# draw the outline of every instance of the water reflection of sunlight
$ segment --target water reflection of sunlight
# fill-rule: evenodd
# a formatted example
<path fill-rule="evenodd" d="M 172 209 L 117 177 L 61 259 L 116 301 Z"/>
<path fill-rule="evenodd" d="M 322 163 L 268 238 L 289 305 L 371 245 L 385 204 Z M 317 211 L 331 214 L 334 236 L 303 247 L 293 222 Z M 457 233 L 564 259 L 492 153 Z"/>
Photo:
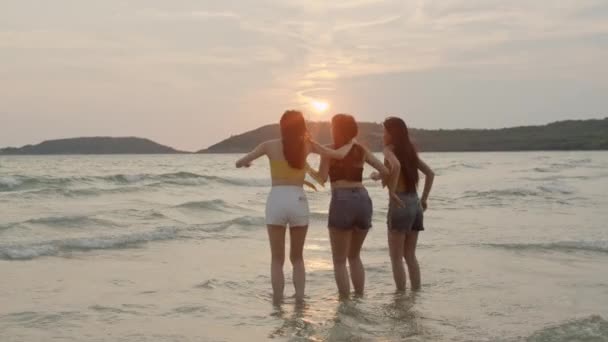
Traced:
<path fill-rule="evenodd" d="M 306 260 L 306 264 L 307 272 L 320 271 L 329 270 L 333 270 L 333 265 L 330 260 L 320 259 L 313 259 L 309 258 L 307 259 Z"/>
<path fill-rule="evenodd" d="M 329 247 L 316 244 L 314 244 L 308 243 L 310 244 L 306 244 L 304 248 L 305 250 L 316 251 L 325 251 L 329 249 L 327 248 Z"/>

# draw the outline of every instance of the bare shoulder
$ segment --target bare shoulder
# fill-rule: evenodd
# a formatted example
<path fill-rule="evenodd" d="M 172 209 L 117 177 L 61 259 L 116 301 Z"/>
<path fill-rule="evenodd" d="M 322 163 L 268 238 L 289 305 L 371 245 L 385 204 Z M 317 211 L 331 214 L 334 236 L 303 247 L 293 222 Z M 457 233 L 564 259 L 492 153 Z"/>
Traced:
<path fill-rule="evenodd" d="M 272 140 L 268 140 L 262 143 L 261 146 L 264 146 L 264 148 L 269 149 L 279 149 L 282 147 L 282 143 L 280 139 L 274 139 Z"/>
<path fill-rule="evenodd" d="M 282 140 L 280 139 L 271 139 L 273 140 L 268 140 L 263 143 L 264 144 L 268 145 L 266 146 L 276 145 L 280 145 L 282 144 Z"/>
<path fill-rule="evenodd" d="M 363 150 L 364 155 L 373 155 L 373 151 L 370 150 L 369 147 L 366 146 L 362 144 L 358 143 L 354 145 L 361 149 L 362 152 Z"/>

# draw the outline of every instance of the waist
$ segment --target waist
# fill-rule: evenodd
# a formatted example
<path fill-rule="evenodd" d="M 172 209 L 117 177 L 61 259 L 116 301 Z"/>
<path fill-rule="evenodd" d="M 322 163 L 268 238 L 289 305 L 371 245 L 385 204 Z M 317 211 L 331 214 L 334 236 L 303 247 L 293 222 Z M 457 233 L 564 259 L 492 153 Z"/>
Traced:
<path fill-rule="evenodd" d="M 397 191 L 396 194 L 401 198 L 418 198 L 418 193 L 415 191 Z"/>
<path fill-rule="evenodd" d="M 332 187 L 332 195 L 337 194 L 361 194 L 368 195 L 368 192 L 366 188 L 362 186 L 358 187 Z"/>
<path fill-rule="evenodd" d="M 339 181 L 335 181 L 331 182 L 331 189 L 365 189 L 365 188 L 362 182 L 357 181 L 337 180 Z"/>
<path fill-rule="evenodd" d="M 303 185 L 300 181 L 300 183 L 290 183 L 276 182 L 274 179 L 272 182 L 271 190 L 283 190 L 298 189 L 303 191 Z"/>
<path fill-rule="evenodd" d="M 351 167 L 346 168 L 344 167 L 331 167 L 329 171 L 329 178 L 332 183 L 340 181 L 355 182 L 362 182 L 363 178 L 363 168 L 355 167 L 357 168 Z"/>

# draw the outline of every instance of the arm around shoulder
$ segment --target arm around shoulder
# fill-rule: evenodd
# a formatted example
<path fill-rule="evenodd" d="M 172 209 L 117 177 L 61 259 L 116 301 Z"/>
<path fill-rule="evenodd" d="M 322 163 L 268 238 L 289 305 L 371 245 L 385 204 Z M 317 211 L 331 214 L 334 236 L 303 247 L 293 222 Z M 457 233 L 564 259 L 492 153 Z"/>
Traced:
<path fill-rule="evenodd" d="M 348 154 L 354 145 L 355 144 L 354 140 L 338 149 L 334 149 L 324 146 L 313 140 L 310 140 L 311 151 L 321 156 L 340 160 L 345 158 Z"/>

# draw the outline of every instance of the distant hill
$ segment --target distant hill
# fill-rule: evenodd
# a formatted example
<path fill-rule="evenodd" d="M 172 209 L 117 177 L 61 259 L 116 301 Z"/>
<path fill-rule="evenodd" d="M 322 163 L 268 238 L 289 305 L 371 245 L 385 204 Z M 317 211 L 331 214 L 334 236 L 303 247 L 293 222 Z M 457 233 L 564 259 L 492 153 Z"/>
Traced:
<path fill-rule="evenodd" d="M 34 155 L 57 154 L 159 154 L 186 153 L 157 143 L 148 139 L 132 137 L 82 137 L 78 138 L 48 140 L 36 145 L 27 145 L 20 148 L 6 148 L 0 149 L 0 155 Z"/>
<path fill-rule="evenodd" d="M 573 120 L 556 122 L 540 126 L 528 126 L 498 129 L 472 129 L 438 130 L 411 129 L 411 135 L 417 146 L 421 151 L 521 151 L 544 150 L 608 150 L 608 118 L 589 120 Z M 197 153 L 242 153 L 247 152 L 263 141 L 280 137 L 279 125 L 275 124 L 261 127 L 255 130 L 231 137 Z M 383 128 L 381 124 L 361 122 L 359 126 L 359 140 L 375 151 L 382 151 L 382 144 Z M 309 122 L 308 126 L 315 139 L 324 143 L 330 143 L 330 125 L 326 122 Z"/>

